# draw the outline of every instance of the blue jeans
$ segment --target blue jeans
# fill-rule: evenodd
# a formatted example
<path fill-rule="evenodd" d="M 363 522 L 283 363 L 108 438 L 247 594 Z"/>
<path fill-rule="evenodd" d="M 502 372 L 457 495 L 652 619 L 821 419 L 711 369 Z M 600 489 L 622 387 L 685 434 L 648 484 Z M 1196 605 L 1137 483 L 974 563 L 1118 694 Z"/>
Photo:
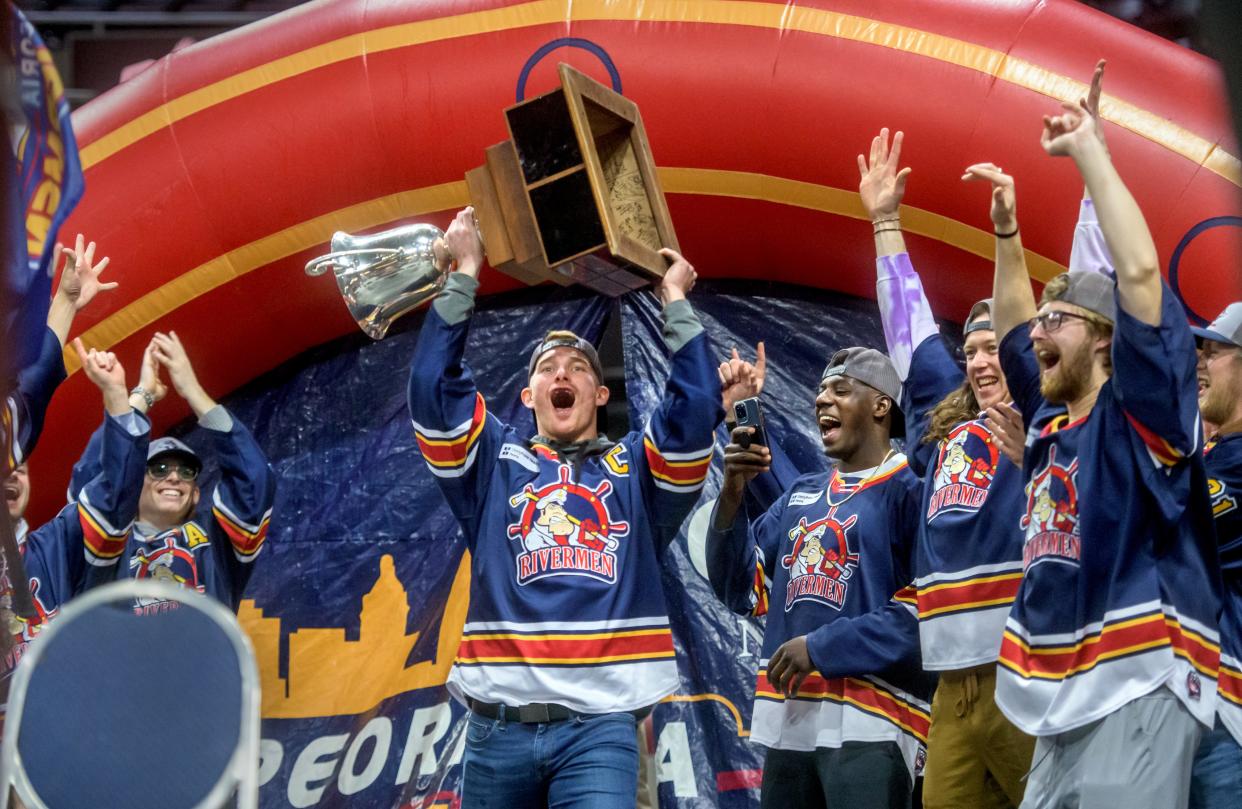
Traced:
<path fill-rule="evenodd" d="M 588 809 L 633 809 L 637 799 L 638 759 L 635 716 L 625 713 L 600 715 L 547 723 L 522 723 L 483 718 L 471 712 L 468 718 L 461 809 Z"/>
<path fill-rule="evenodd" d="M 1242 747 L 1223 726 L 1218 718 L 1212 731 L 1203 736 L 1193 764 L 1189 809 L 1234 809 L 1242 805 Z"/>

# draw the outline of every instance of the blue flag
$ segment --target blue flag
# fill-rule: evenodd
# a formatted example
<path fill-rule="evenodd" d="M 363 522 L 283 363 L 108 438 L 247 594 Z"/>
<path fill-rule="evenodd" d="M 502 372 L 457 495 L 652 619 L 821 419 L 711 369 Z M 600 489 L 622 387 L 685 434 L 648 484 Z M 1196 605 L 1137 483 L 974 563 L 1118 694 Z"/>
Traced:
<path fill-rule="evenodd" d="M 51 292 L 49 266 L 58 230 L 81 197 L 85 183 L 62 84 L 50 54 L 38 34 L 16 6 L 9 4 L 12 39 L 10 46 L 18 82 L 20 116 L 17 122 L 16 153 L 14 171 L 18 182 L 5 184 L 8 201 L 11 254 L 3 258 L 10 311 L 5 312 L 6 359 L 12 364 L 5 372 L 8 378 L 35 358 L 42 338 Z"/>

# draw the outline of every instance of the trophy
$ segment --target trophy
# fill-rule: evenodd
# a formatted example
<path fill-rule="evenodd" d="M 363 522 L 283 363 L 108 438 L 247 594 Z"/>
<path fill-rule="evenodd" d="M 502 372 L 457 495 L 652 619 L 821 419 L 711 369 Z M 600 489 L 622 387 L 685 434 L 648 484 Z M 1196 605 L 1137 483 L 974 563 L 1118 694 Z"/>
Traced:
<path fill-rule="evenodd" d="M 668 264 L 658 250 L 679 247 L 636 104 L 567 65 L 559 65 L 561 88 L 504 110 L 511 139 L 487 148 L 484 164 L 465 173 L 478 231 L 489 265 L 526 283 L 582 284 L 612 298 L 661 279 Z M 351 315 L 371 338 L 382 340 L 393 320 L 436 296 L 446 279 L 447 251 L 438 227 L 413 223 L 370 235 L 333 234 L 330 253 L 306 264 L 307 275 L 319 275 L 332 268 Z"/>

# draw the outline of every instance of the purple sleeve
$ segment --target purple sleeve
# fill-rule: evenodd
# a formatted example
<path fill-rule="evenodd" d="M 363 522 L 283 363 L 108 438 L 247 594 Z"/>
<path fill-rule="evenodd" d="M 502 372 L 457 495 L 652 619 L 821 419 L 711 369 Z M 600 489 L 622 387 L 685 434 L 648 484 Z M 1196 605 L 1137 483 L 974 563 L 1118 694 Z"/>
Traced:
<path fill-rule="evenodd" d="M 905 381 L 909 373 L 911 357 L 915 348 L 930 336 L 937 335 L 939 331 L 919 277 L 914 269 L 906 252 L 877 258 L 877 296 L 888 353 L 901 379 Z"/>
<path fill-rule="evenodd" d="M 1100 227 L 1093 201 L 1089 198 L 1084 198 L 1081 204 L 1079 218 L 1075 229 L 1069 265 L 1069 270 L 1113 274 L 1113 262 Z"/>

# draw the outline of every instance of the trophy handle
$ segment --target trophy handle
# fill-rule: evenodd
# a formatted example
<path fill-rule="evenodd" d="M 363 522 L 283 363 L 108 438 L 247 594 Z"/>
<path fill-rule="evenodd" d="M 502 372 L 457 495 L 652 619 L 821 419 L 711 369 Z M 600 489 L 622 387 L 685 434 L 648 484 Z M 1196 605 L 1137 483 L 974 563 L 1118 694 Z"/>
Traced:
<path fill-rule="evenodd" d="M 306 264 L 304 269 L 306 274 L 313 277 L 322 275 L 329 269 L 341 263 L 342 258 L 361 256 L 374 257 L 378 260 L 369 263 L 374 265 L 378 269 L 383 269 L 401 258 L 404 251 L 398 248 L 366 248 L 360 249 L 335 251 L 331 253 L 312 260 Z"/>

